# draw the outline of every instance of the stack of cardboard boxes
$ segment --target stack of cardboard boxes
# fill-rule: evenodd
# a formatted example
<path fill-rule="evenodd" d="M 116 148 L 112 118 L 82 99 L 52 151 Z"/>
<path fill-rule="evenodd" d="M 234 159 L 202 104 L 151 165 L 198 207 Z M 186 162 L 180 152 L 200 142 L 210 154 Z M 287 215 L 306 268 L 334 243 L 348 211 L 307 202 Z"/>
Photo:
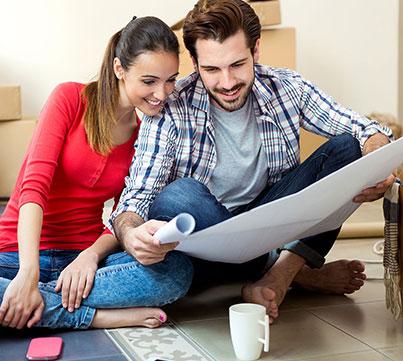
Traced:
<path fill-rule="evenodd" d="M 296 69 L 296 32 L 294 27 L 277 26 L 281 24 L 281 12 L 279 0 L 267 0 L 265 1 L 249 1 L 249 3 L 259 17 L 262 27 L 259 62 L 262 64 L 277 67 Z M 182 31 L 183 19 L 171 27 L 178 37 L 181 46 L 180 61 L 180 72 L 179 77 L 185 76 L 193 71 L 193 66 L 188 53 L 184 46 L 182 36 Z M 325 141 L 325 139 L 311 133 L 301 130 L 301 161 L 305 160 L 315 149 Z"/>
<path fill-rule="evenodd" d="M 21 109 L 21 98 L 19 86 L 0 86 L 0 198 L 9 198 L 14 188 L 18 173 L 38 119 L 30 118 L 22 118 Z"/>

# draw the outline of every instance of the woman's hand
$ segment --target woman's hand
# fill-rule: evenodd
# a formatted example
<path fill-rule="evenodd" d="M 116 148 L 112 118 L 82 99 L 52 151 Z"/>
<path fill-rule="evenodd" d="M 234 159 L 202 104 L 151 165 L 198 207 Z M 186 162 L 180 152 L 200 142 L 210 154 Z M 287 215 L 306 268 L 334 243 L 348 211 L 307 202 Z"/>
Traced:
<path fill-rule="evenodd" d="M 88 297 L 93 285 L 96 272 L 98 268 L 98 255 L 93 252 L 89 249 L 81 252 L 76 259 L 63 270 L 58 279 L 55 289 L 56 292 L 62 291 L 62 303 L 63 307 L 68 309 L 69 313 L 80 307 L 82 299 Z"/>
<path fill-rule="evenodd" d="M 26 323 L 29 328 L 40 320 L 44 307 L 44 303 L 38 287 L 38 278 L 30 272 L 26 271 L 20 269 L 15 278 L 11 281 L 4 294 L 0 309 L 0 324 L 5 327 L 9 327 L 21 329 Z"/>

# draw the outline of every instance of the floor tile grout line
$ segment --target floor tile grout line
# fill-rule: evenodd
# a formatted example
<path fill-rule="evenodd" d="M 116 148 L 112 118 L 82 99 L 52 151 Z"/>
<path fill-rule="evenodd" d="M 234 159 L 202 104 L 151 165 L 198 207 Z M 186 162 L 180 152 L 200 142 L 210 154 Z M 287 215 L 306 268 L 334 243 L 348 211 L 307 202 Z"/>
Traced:
<path fill-rule="evenodd" d="M 357 336 L 352 335 L 338 326 L 337 326 L 323 318 L 316 314 L 308 310 L 307 312 L 308 312 L 315 317 L 324 322 L 330 326 L 340 331 L 346 335 L 357 341 L 366 346 L 370 348 L 371 350 L 376 352 L 381 355 L 386 357 L 391 360 L 394 360 L 389 357 L 378 351 L 378 349 L 373 346 L 370 345 L 356 337 Z"/>
<path fill-rule="evenodd" d="M 130 358 L 129 357 L 120 345 L 115 342 L 115 341 L 110 334 L 109 335 L 108 329 L 103 329 L 103 331 L 107 336 L 110 340 L 116 349 L 120 351 L 121 355 L 122 355 L 129 361 L 133 360 Z"/>

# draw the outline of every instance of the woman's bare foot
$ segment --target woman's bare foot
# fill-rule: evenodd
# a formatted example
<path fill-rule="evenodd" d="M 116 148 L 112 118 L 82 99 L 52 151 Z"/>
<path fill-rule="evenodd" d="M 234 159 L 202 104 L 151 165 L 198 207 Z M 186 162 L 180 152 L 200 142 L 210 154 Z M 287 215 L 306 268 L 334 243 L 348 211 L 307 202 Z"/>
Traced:
<path fill-rule="evenodd" d="M 93 328 L 116 328 L 121 327 L 142 326 L 150 328 L 155 328 L 161 326 L 167 319 L 165 312 L 158 308 L 142 307 L 136 307 L 134 308 L 108 309 L 97 309 L 90 327 Z"/>
<path fill-rule="evenodd" d="M 363 286 L 366 275 L 364 274 L 365 266 L 361 261 L 355 260 L 351 261 L 347 260 L 339 260 L 325 264 L 321 269 L 312 269 L 306 266 L 304 266 L 295 278 L 293 285 L 312 291 L 325 293 L 340 294 L 350 294 L 358 290 Z"/>

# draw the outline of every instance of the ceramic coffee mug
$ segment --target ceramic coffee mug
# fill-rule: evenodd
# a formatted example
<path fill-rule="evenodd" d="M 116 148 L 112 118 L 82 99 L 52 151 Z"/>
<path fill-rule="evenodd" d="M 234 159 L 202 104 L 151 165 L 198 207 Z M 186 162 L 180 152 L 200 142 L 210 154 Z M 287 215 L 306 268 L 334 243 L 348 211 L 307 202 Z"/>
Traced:
<path fill-rule="evenodd" d="M 266 314 L 266 308 L 261 305 L 249 303 L 242 303 L 234 305 L 229 308 L 229 318 L 231 338 L 236 357 L 240 360 L 250 361 L 259 359 L 263 346 L 266 353 L 269 349 L 269 318 Z"/>

